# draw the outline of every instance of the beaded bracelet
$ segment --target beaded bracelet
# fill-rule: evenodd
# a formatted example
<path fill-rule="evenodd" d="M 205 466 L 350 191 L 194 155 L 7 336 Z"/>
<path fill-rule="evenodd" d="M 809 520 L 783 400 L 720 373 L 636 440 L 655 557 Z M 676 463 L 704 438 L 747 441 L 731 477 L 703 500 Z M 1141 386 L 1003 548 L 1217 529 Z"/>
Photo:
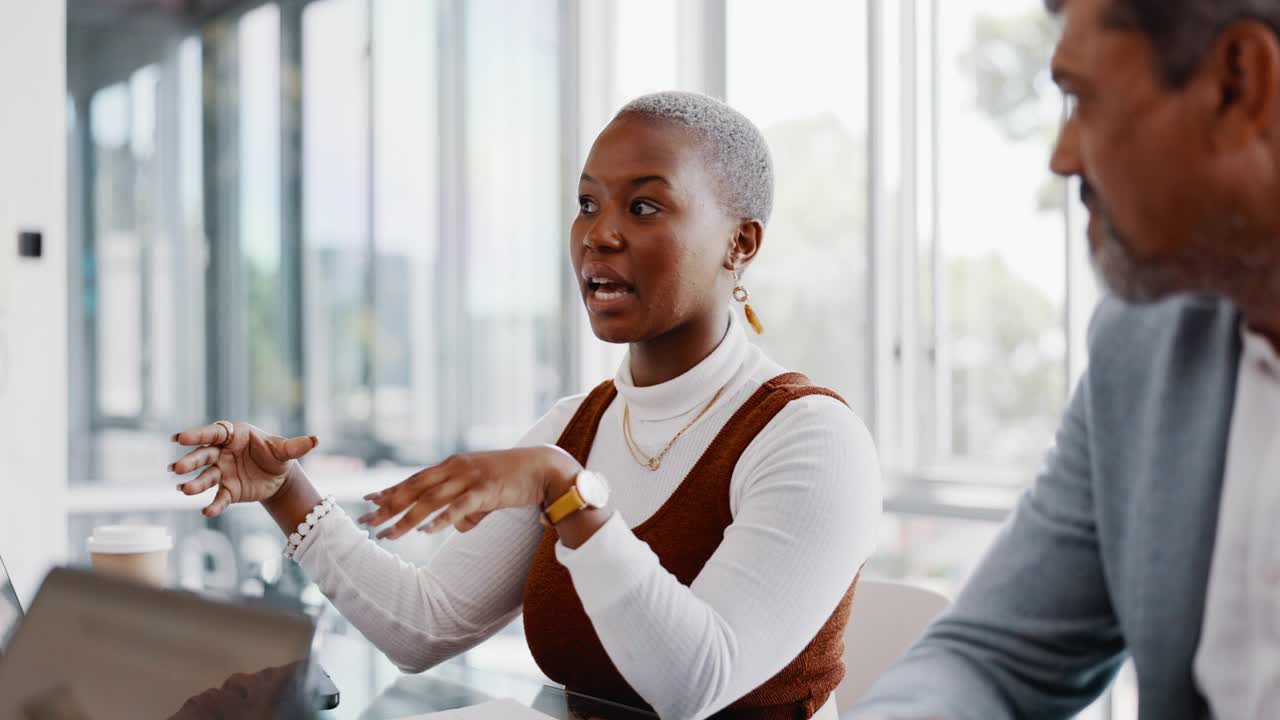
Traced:
<path fill-rule="evenodd" d="M 283 552 L 283 558 L 288 559 L 293 559 L 295 554 L 304 540 L 314 529 L 319 520 L 331 512 L 337 502 L 333 496 L 329 496 L 316 505 L 306 516 L 304 521 L 297 526 L 297 530 L 289 536 L 287 545 Z"/>

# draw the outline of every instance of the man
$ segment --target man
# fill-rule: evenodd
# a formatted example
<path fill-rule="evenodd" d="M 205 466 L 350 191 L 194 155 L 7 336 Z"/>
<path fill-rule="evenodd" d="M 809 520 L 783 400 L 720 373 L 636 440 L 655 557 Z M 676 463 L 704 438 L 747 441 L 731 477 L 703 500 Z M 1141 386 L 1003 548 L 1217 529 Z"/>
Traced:
<path fill-rule="evenodd" d="M 1135 661 L 1142 719 L 1276 717 L 1280 710 L 1280 357 L 1280 0 L 1052 0 L 1049 9 L 1062 17 L 1062 34 L 1052 62 L 1054 79 L 1074 103 L 1050 164 L 1055 174 L 1081 177 L 1093 260 L 1114 297 L 1103 302 L 1090 329 L 1090 367 L 1074 393 L 1045 467 L 953 606 L 847 717 L 1066 718 L 1079 711 L 1104 690 L 1126 655 Z"/>

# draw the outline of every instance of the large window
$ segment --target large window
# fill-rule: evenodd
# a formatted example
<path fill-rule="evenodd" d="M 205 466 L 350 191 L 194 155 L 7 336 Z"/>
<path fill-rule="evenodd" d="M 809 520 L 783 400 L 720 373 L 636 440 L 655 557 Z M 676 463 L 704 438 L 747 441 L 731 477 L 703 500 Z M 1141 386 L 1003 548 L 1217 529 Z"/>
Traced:
<path fill-rule="evenodd" d="M 1067 389 L 1065 182 L 1048 177 L 1046 167 L 1063 105 L 1046 72 L 1056 28 L 1038 0 L 994 1 L 939 4 L 936 30 L 938 61 L 939 178 L 937 204 L 941 277 L 934 279 L 942 295 L 941 346 L 946 349 L 937 447 L 940 457 L 1030 467 L 1039 461 L 1050 442 Z"/>
<path fill-rule="evenodd" d="M 767 332 L 755 339 L 778 362 L 840 392 L 856 411 L 866 416 L 871 335 L 869 325 L 867 178 L 868 122 L 867 87 L 867 10 L 865 2 L 813 0 L 789 4 L 735 0 L 727 6 L 727 101 L 751 118 L 763 131 L 772 150 L 776 180 L 774 207 L 762 251 L 743 279 Z"/>
<path fill-rule="evenodd" d="M 562 202 L 560 183 L 559 18 L 555 3 L 465 3 L 446 14 L 444 5 L 398 0 L 318 0 L 303 11 L 302 175 L 307 337 L 307 422 L 312 431 L 332 440 L 325 451 L 374 462 L 424 463 L 456 449 L 493 447 L 513 443 L 569 384 L 559 369 L 564 353 Z M 465 35 L 444 40 L 441 17 L 465 29 Z M 445 86 L 438 82 L 442 68 L 463 70 Z"/>
<path fill-rule="evenodd" d="M 370 57 L 370 8 L 367 0 L 325 0 L 308 4 L 302 14 L 302 104 L 301 113 L 302 157 L 298 172 L 301 178 L 304 297 L 306 427 L 325 442 L 324 452 L 362 458 L 387 454 L 374 444 L 374 358 L 379 349 L 372 299 L 377 280 L 377 244 L 371 218 L 371 158 Z"/>
<path fill-rule="evenodd" d="M 235 48 L 239 94 L 234 121 L 239 141 L 226 144 L 238 147 L 238 187 L 234 188 L 238 217 L 230 218 L 240 245 L 245 330 L 249 341 L 240 352 L 247 354 L 248 372 L 246 398 L 248 417 L 256 424 L 286 432 L 293 429 L 294 419 L 301 405 L 300 380 L 295 369 L 296 355 L 290 344 L 288 262 L 283 241 L 284 219 L 282 164 L 281 12 L 278 6 L 267 3 L 245 14 L 238 23 L 238 41 Z"/>
<path fill-rule="evenodd" d="M 435 370 L 438 329 L 442 324 L 435 289 L 445 269 L 441 262 L 441 235 L 439 77 L 441 57 L 435 43 L 423 40 L 440 36 L 439 3 L 418 0 L 380 0 L 372 6 L 372 233 L 376 240 L 378 261 L 372 301 L 376 320 L 372 332 L 372 435 L 390 447 L 398 448 L 401 461 L 423 462 L 437 455 L 446 445 L 435 410 L 447 385 Z"/>
<path fill-rule="evenodd" d="M 84 29 L 73 25 L 68 32 L 69 143 L 74 188 L 69 227 L 76 229 L 71 320 L 77 332 L 72 377 L 73 428 L 85 441 L 72 443 L 72 483 L 139 484 L 149 481 L 148 468 L 162 467 L 168 460 L 161 433 L 176 424 L 191 422 L 203 415 L 204 389 L 202 381 L 204 334 L 202 198 L 198 190 L 200 47 L 196 39 L 142 45 L 138 63 L 120 68 L 98 60 L 99 49 Z"/>
<path fill-rule="evenodd" d="M 458 250 L 465 280 L 457 310 L 465 326 L 465 338 L 450 347 L 454 362 L 461 362 L 457 441 L 469 449 L 511 445 L 572 384 L 560 369 L 565 367 L 566 315 L 562 309 L 568 277 L 566 209 L 569 194 L 562 181 L 560 133 L 559 6 L 557 0 L 529 0 L 514 5 L 503 0 L 473 0 L 466 3 L 465 147 L 463 216 L 466 238 Z M 522 60 L 511 64 L 511 54 Z"/>

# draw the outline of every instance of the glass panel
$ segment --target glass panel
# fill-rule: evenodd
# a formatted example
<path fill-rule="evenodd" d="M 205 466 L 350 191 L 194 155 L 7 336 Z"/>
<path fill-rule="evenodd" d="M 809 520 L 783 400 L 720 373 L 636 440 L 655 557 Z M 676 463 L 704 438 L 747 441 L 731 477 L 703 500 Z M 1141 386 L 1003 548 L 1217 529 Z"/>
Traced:
<path fill-rule="evenodd" d="M 238 24 L 239 96 L 239 238 L 243 257 L 248 337 L 244 350 L 249 353 L 248 404 L 250 422 L 280 432 L 286 431 L 288 420 L 300 403 L 299 378 L 293 377 L 286 329 L 289 299 L 284 296 L 282 279 L 281 150 L 280 13 L 277 5 L 267 4 L 245 14 Z"/>
<path fill-rule="evenodd" d="M 778 362 L 840 392 L 857 412 L 866 412 L 870 332 L 867 324 L 866 151 L 867 147 L 866 2 L 842 0 L 806 0 L 796 3 L 731 0 L 728 4 L 728 101 L 752 119 L 765 133 L 774 157 L 776 184 L 774 208 L 760 256 L 743 278 L 766 331 L 754 339 Z M 797 81 L 816 76 L 831 79 L 820 83 Z"/>
<path fill-rule="evenodd" d="M 912 581 L 928 585 L 954 598 L 999 530 L 999 524 L 910 515 L 885 514 L 880 523 L 880 540 L 875 554 L 868 562 L 865 572 L 868 576 Z"/>
<path fill-rule="evenodd" d="M 369 132 L 367 44 L 368 24 L 367 4 L 361 0 L 324 0 L 307 5 L 302 17 L 303 41 L 303 241 L 305 262 L 306 374 L 307 430 L 324 439 L 326 451 L 364 458 L 370 454 L 368 429 L 372 411 L 370 358 L 372 352 L 368 265 L 371 252 L 369 234 Z"/>
<path fill-rule="evenodd" d="M 79 26 L 71 18 L 68 35 L 69 138 L 76 144 L 68 179 L 78 187 L 68 196 L 83 199 L 72 207 L 69 228 L 80 236 L 76 245 L 83 248 L 81 296 L 74 299 L 85 314 L 84 332 L 71 340 L 84 350 L 85 362 L 72 365 L 70 381 L 86 389 L 87 417 L 75 421 L 90 434 L 73 436 L 73 482 L 154 482 L 157 471 L 173 458 L 166 439 L 176 425 L 192 423 L 203 417 L 204 263 L 202 228 L 201 87 L 200 40 L 156 35 L 141 44 L 112 24 Z M 95 87 L 101 76 L 93 71 L 109 60 L 121 82 Z"/>
<path fill-rule="evenodd" d="M 677 0 L 618 0 L 616 4 L 615 27 L 613 94 L 610 105 L 611 114 L 631 99 L 647 93 L 676 88 L 678 84 L 677 65 Z"/>
<path fill-rule="evenodd" d="M 438 457 L 444 443 L 436 409 L 439 400 L 435 355 L 440 334 L 434 297 L 438 284 L 439 185 L 437 47 L 422 39 L 437 37 L 437 5 L 423 0 L 378 0 L 373 7 L 373 68 L 374 108 L 373 219 L 377 250 L 375 294 L 373 427 L 379 441 L 393 447 L 401 462 L 425 463 Z"/>
<path fill-rule="evenodd" d="M 1064 403 L 1066 342 L 1064 316 L 1066 266 L 1063 185 L 1051 178 L 1046 165 L 1061 113 L 1061 100 L 1046 72 L 1056 31 L 1040 0 L 981 0 L 969 3 L 939 3 L 940 140 L 939 241 L 943 256 L 946 318 L 944 332 L 949 362 L 950 437 L 942 438 L 942 451 L 968 461 L 1033 466 L 1047 449 Z"/>
<path fill-rule="evenodd" d="M 136 167 L 130 145 L 132 112 L 153 108 L 135 107 L 131 83 L 121 83 L 97 91 L 90 103 L 90 124 L 96 173 L 92 187 L 95 207 L 97 298 L 95 305 L 99 346 L 97 369 L 98 411 L 101 415 L 134 418 L 143 412 L 142 365 L 143 334 L 142 327 L 142 250 L 136 220 Z"/>
<path fill-rule="evenodd" d="M 568 264 L 559 140 L 560 115 L 558 3 L 554 0 L 534 0 L 514 4 L 497 0 L 480 0 L 466 3 L 466 222 L 464 311 L 466 340 L 461 363 L 466 372 L 462 438 L 466 448 L 506 446 L 515 442 L 551 405 L 567 384 L 561 373 L 567 334 L 561 319 L 561 285 Z"/>

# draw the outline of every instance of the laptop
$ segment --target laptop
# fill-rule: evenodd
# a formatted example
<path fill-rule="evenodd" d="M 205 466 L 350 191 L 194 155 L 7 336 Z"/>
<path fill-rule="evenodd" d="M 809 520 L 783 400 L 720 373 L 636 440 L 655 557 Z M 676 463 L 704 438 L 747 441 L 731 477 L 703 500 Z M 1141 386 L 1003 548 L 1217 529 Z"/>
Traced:
<path fill-rule="evenodd" d="M 23 616 L 21 603 L 1 557 L 0 559 L 0 656 Z"/>
<path fill-rule="evenodd" d="M 0 558 L 0 660 L 2 660 L 4 651 L 22 619 L 24 614 L 21 602 L 2 558 Z M 340 700 L 340 693 L 330 677 L 318 664 L 312 663 L 307 674 L 305 684 L 305 693 L 314 708 L 324 710 L 336 708 Z"/>
<path fill-rule="evenodd" d="M 58 568 L 49 574 L 24 618 L 14 625 L 21 612 L 7 575 L 0 582 L 0 601 L 12 609 L 12 620 L 0 631 L 8 638 L 0 656 L 0 720 L 135 720 L 141 718 L 180 720 L 213 717 L 235 717 L 247 720 L 314 717 L 313 705 L 305 690 L 314 626 L 306 616 L 212 601 L 190 593 L 167 591 L 86 571 Z"/>

